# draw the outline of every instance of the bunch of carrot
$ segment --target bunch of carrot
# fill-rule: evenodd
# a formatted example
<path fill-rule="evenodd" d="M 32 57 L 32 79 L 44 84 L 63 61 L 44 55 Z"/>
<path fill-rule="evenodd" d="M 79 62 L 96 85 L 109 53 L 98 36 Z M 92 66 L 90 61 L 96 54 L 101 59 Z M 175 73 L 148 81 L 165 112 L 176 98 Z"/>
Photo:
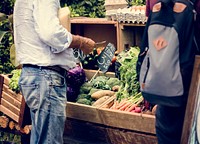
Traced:
<path fill-rule="evenodd" d="M 138 94 L 132 97 L 122 99 L 121 101 L 115 99 L 112 106 L 111 105 L 110 109 L 124 111 L 131 112 L 135 112 L 140 113 L 141 111 L 141 107 L 139 106 L 140 104 L 143 100 L 142 94 L 140 93 L 138 93 Z"/>

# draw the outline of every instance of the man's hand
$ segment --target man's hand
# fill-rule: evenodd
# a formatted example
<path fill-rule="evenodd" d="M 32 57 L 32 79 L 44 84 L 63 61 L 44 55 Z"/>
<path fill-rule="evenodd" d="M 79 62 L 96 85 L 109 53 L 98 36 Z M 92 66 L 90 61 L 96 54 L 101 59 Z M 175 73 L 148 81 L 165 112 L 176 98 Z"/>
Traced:
<path fill-rule="evenodd" d="M 76 35 L 72 35 L 72 39 L 73 39 L 71 44 L 70 47 L 74 48 L 78 48 L 82 50 L 84 54 L 88 54 L 93 51 L 93 50 L 95 46 L 95 42 L 91 39 L 89 38 Z"/>

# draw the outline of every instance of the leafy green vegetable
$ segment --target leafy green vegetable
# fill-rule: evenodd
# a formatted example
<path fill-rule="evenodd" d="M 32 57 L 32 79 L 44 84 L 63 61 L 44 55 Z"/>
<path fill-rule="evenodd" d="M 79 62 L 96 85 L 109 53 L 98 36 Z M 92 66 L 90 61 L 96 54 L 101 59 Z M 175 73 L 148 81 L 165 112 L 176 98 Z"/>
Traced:
<path fill-rule="evenodd" d="M 83 99 L 78 99 L 76 103 L 84 104 L 87 105 L 91 105 L 91 101 L 85 98 L 81 98 Z"/>
<path fill-rule="evenodd" d="M 121 99 L 130 97 L 138 94 L 139 87 L 139 83 L 140 82 L 136 81 L 136 67 L 137 57 L 139 53 L 139 48 L 137 47 L 131 47 L 129 51 L 125 52 L 125 51 L 120 54 L 119 55 L 119 59 L 118 59 L 121 65 L 119 69 L 120 73 L 120 75 L 121 85 L 119 91 L 115 94 L 117 95 L 117 99 L 121 100 Z"/>
<path fill-rule="evenodd" d="M 112 89 L 113 86 L 120 85 L 121 84 L 119 79 L 117 78 L 110 78 L 106 83 L 106 85 L 109 85 Z"/>
<path fill-rule="evenodd" d="M 92 87 L 81 86 L 80 89 L 80 94 L 88 94 L 92 88 Z"/>
<path fill-rule="evenodd" d="M 21 69 L 15 69 L 17 70 L 13 70 L 11 73 L 12 76 L 10 80 L 9 87 L 11 89 L 17 93 L 21 92 L 20 91 L 20 89 L 18 83 L 21 73 Z"/>
<path fill-rule="evenodd" d="M 90 95 L 86 94 L 79 94 L 77 98 L 77 100 L 80 99 L 85 99 L 92 100 Z"/>
<path fill-rule="evenodd" d="M 89 93 L 89 95 L 92 95 L 93 93 L 98 91 L 102 89 L 92 88 Z"/>

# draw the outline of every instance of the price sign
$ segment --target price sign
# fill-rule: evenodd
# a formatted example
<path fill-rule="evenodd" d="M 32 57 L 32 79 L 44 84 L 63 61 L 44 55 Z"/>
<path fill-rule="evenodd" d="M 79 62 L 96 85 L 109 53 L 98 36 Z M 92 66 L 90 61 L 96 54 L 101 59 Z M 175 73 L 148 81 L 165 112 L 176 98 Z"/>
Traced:
<path fill-rule="evenodd" d="M 79 60 L 83 61 L 84 60 L 86 56 L 83 52 L 82 50 L 75 48 L 74 47 L 73 52 L 74 56 L 77 61 L 81 61 Z"/>
<path fill-rule="evenodd" d="M 99 56 L 97 60 L 97 64 L 100 70 L 104 73 L 107 71 L 110 65 L 114 55 L 116 49 L 113 44 L 109 43 L 108 44 L 103 50 Z"/>

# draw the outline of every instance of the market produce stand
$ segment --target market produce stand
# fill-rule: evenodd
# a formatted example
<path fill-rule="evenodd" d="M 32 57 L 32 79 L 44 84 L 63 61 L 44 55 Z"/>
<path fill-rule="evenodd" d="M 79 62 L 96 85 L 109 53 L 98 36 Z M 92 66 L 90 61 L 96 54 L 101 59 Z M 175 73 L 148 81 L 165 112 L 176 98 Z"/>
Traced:
<path fill-rule="evenodd" d="M 156 139 L 154 125 L 154 115 L 132 113 L 116 111 L 110 110 L 102 107 L 114 99 L 110 98 L 104 103 L 98 107 L 89 106 L 72 102 L 67 102 L 67 117 L 65 135 L 63 136 L 70 138 L 75 137 L 76 139 L 80 139 L 89 141 L 94 140 L 106 143 L 116 143 L 120 141 L 120 143 L 128 143 L 141 144 L 141 142 L 144 144 L 156 144 Z M 85 70 L 86 75 L 90 79 L 96 72 L 95 70 Z M 25 121 L 28 116 L 21 113 L 20 116 Z M 108 72 L 109 73 L 105 74 L 111 77 L 114 77 L 114 73 Z M 10 113 L 6 113 L 12 120 L 13 116 Z M 7 76 L 3 75 L 3 78 L 5 78 L 7 82 L 9 79 Z M 22 128 L 20 128 L 17 134 L 22 133 Z M 104 75 L 104 74 L 100 72 L 96 75 Z M 1 92 L 5 93 L 1 86 Z M 15 120 L 16 124 L 20 121 Z M 1 96 L 1 103 L 3 98 Z M 5 112 L 4 110 L 0 109 L 1 111 Z M 87 135 L 87 140 L 86 137 L 82 136 Z M 8 88 L 9 91 L 13 91 L 11 90 Z M 2 80 L 1 83 L 2 86 Z M 1 105 L 2 107 L 2 102 Z M 89 134 L 89 139 L 88 137 Z"/>
<path fill-rule="evenodd" d="M 111 110 L 103 107 L 107 104 L 113 101 L 113 98 L 109 98 L 105 103 L 98 107 L 88 106 L 87 105 L 70 102 L 67 103 L 67 115 L 68 121 L 67 119 L 65 135 L 69 137 L 73 136 L 80 139 L 80 138 L 85 139 L 84 135 L 89 133 L 93 133 L 91 137 L 95 138 L 95 135 L 97 141 L 103 139 L 103 142 L 111 143 L 115 144 L 119 142 L 122 144 L 133 144 L 131 143 L 138 144 L 156 144 L 157 140 L 155 134 L 155 117 L 154 115 L 139 113 L 134 113 Z M 95 74 L 96 70 L 84 70 L 89 78 Z M 113 77 L 114 73 L 109 72 L 105 74 Z M 103 133 L 103 137 L 101 136 L 99 140 L 98 133 L 102 133 Z M 103 73 L 99 72 L 98 75 L 104 75 Z"/>
<path fill-rule="evenodd" d="M 157 144 L 157 139 L 155 133 L 155 116 L 151 114 L 137 113 L 126 112 L 108 109 L 105 105 L 108 105 L 113 102 L 114 98 L 115 97 L 111 97 L 101 105 L 97 107 L 90 106 L 73 102 L 67 102 L 66 112 L 67 114 L 67 118 L 64 136 L 65 142 L 69 141 L 73 141 L 75 139 L 79 139 L 82 141 L 89 141 L 92 143 L 112 144 L 116 144 L 120 142 L 120 144 Z M 141 40 L 141 36 L 143 32 L 144 28 L 144 24 L 128 24 L 120 23 L 116 21 L 112 21 L 102 18 L 71 18 L 71 32 L 74 34 L 78 34 L 84 36 L 89 37 L 93 39 L 97 42 L 106 41 L 106 44 L 111 43 L 116 47 L 116 51 L 119 52 L 123 51 L 125 48 L 134 45 L 139 45 Z M 29 116 L 29 114 L 25 113 L 25 104 L 23 98 L 21 94 L 16 94 L 9 89 L 8 85 L 9 77 L 2 75 L 0 91 L 0 95 L 1 101 L 0 106 L 0 110 L 7 115 L 11 119 L 21 126 L 18 132 L 21 133 L 25 125 L 24 123 Z M 90 70 L 84 69 L 86 74 L 86 78 L 90 79 L 96 74 L 96 76 L 105 75 L 109 77 L 115 77 L 115 72 L 106 72 L 106 74 L 99 71 L 98 74 L 96 70 Z M 11 92 L 13 95 L 12 101 L 8 100 L 11 104 L 6 105 L 8 110 L 5 110 L 5 102 L 6 98 L 11 98 L 4 92 Z M 13 108 L 13 106 L 17 106 L 17 108 Z M 16 98 L 20 98 L 19 100 L 14 99 Z M 15 112 L 13 115 L 13 110 Z M 4 84 L 7 83 L 7 86 Z M 73 144 L 72 142 L 69 144 Z"/>

